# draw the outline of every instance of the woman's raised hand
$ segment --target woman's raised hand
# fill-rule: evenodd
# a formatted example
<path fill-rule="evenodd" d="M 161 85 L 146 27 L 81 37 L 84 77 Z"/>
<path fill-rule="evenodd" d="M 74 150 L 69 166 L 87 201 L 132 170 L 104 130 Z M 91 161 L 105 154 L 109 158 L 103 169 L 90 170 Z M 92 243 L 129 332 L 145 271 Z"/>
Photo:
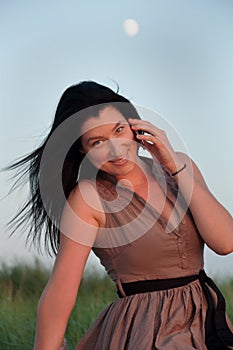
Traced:
<path fill-rule="evenodd" d="M 175 173 L 178 169 L 182 167 L 183 163 L 179 158 L 169 141 L 167 136 L 164 130 L 160 129 L 151 123 L 143 120 L 129 118 L 129 122 L 132 130 L 137 132 L 138 130 L 143 131 L 143 133 L 136 134 L 137 140 L 142 143 L 143 147 L 149 151 L 156 159 L 160 164 L 165 166 L 170 173 Z"/>

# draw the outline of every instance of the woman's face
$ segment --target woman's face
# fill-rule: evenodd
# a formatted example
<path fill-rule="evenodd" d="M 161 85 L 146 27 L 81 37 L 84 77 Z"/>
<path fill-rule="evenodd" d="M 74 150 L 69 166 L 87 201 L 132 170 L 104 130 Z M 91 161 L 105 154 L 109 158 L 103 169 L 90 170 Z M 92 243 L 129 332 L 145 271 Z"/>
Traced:
<path fill-rule="evenodd" d="M 87 156 L 89 160 L 95 167 L 119 178 L 132 172 L 135 166 L 137 155 L 137 142 L 135 141 L 134 134 L 125 118 L 118 110 L 111 106 L 109 106 L 100 111 L 98 117 L 91 117 L 84 122 L 81 129 L 82 134 L 81 139 L 82 150 Z"/>

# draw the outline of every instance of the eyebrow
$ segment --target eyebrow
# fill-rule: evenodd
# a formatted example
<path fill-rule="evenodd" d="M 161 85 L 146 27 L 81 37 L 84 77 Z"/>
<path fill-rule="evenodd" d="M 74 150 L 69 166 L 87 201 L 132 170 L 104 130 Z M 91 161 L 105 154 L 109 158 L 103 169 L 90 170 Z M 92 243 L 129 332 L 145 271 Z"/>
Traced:
<path fill-rule="evenodd" d="M 114 126 L 111 131 L 113 131 L 120 125 L 124 123 L 124 124 L 128 124 L 123 121 L 118 121 L 120 122 L 117 122 Z M 90 137 L 87 141 L 87 143 L 88 143 L 93 140 L 98 139 L 104 137 L 102 136 L 92 136 L 94 137 Z"/>

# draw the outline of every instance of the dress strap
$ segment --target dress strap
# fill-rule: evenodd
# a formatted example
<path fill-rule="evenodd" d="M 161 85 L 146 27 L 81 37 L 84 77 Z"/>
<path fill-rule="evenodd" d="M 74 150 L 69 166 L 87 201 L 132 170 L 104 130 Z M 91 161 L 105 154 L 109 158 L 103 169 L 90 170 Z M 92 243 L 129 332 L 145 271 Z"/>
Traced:
<path fill-rule="evenodd" d="M 208 305 L 205 324 L 206 340 L 206 344 L 208 349 L 213 350 L 221 350 L 228 349 L 233 346 L 233 334 L 228 325 L 226 319 L 226 305 L 224 297 L 212 279 L 206 275 L 205 271 L 201 270 L 199 274 L 199 279 L 205 295 Z M 217 299 L 217 305 L 215 306 L 209 287 L 216 293 Z"/>

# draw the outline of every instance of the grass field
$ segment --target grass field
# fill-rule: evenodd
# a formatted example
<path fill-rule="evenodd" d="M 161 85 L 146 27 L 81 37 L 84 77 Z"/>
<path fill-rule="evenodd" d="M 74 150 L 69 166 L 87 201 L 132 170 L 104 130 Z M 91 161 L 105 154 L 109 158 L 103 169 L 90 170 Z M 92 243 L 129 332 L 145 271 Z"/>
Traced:
<path fill-rule="evenodd" d="M 0 269 L 0 350 L 32 350 L 34 337 L 37 303 L 40 295 L 48 278 L 49 274 L 37 261 L 33 266 L 21 265 L 10 267 L 3 265 Z M 75 348 L 76 343 L 95 319 L 99 312 L 117 297 L 114 285 L 108 277 L 103 277 L 93 274 L 82 281 L 79 294 L 76 305 L 71 315 L 67 329 L 66 336 L 71 350 Z M 219 286 L 225 296 L 227 304 L 227 310 L 231 320 L 233 323 L 233 280 L 222 283 Z"/>

